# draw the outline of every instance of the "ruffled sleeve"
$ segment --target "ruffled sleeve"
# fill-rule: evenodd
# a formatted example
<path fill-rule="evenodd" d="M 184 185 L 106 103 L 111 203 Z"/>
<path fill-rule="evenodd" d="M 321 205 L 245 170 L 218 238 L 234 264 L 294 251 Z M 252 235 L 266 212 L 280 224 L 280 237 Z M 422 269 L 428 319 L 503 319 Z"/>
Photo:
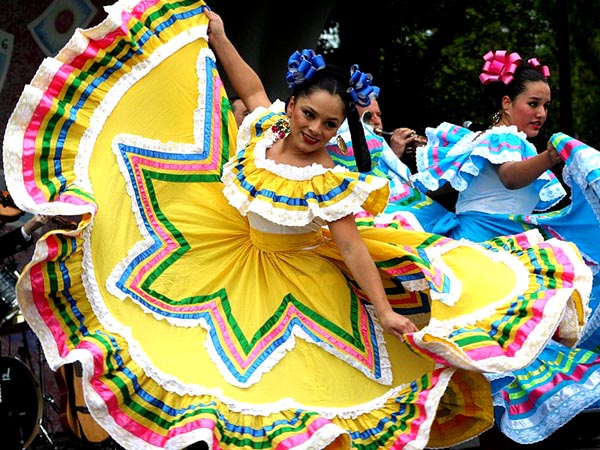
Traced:
<path fill-rule="evenodd" d="M 482 133 L 475 133 L 463 127 L 443 122 L 438 128 L 428 128 L 426 132 L 428 144 L 417 149 L 417 173 L 411 177 L 416 186 L 423 191 L 434 191 L 448 183 L 459 192 L 465 190 L 473 179 L 477 176 L 488 161 L 493 164 L 501 164 L 511 161 L 521 161 L 537 155 L 535 147 L 526 139 L 526 135 L 512 126 L 495 127 Z M 546 170 L 534 183 L 540 200 L 534 209 L 542 211 L 548 209 L 556 204 L 566 195 L 566 191 L 552 171 Z"/>
<path fill-rule="evenodd" d="M 286 118 L 285 105 L 281 100 L 277 100 L 268 108 L 262 107 L 258 107 L 245 117 L 239 129 L 236 142 L 238 151 L 243 150 L 251 144 L 256 142 L 264 137 L 264 133 L 269 130 L 279 120 Z"/>
<path fill-rule="evenodd" d="M 326 168 L 319 164 L 303 167 L 298 167 L 276 163 L 266 158 L 266 151 L 279 137 L 271 130 L 271 126 L 279 119 L 285 116 L 281 107 L 283 103 L 279 102 L 268 108 L 259 108 L 246 117 L 238 135 L 238 145 L 247 143 L 246 147 L 238 147 L 237 155 L 224 165 L 222 179 L 224 186 L 223 192 L 230 203 L 243 215 L 253 212 L 274 223 L 290 226 L 304 226 L 318 218 L 329 222 L 365 210 L 374 215 L 383 211 L 387 203 L 389 193 L 388 180 L 371 175 L 352 172 L 342 166 L 336 166 L 332 169 Z"/>

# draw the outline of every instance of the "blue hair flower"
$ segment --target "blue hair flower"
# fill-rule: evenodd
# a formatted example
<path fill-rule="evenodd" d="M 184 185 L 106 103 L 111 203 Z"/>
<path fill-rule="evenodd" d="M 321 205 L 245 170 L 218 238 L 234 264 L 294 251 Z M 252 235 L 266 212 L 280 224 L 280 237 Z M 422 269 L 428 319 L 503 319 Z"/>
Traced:
<path fill-rule="evenodd" d="M 322 56 L 317 54 L 311 49 L 304 49 L 302 52 L 296 51 L 291 55 L 288 61 L 288 71 L 286 75 L 286 79 L 288 86 L 292 89 L 311 77 L 319 70 L 324 69 L 326 65 Z"/>
<path fill-rule="evenodd" d="M 379 87 L 371 85 L 372 81 L 372 75 L 368 73 L 364 73 L 359 70 L 359 66 L 355 64 L 356 65 L 351 66 L 351 74 L 349 84 L 348 93 L 353 103 L 359 106 L 368 106 L 371 102 L 371 100 L 377 98 L 380 91 Z"/>

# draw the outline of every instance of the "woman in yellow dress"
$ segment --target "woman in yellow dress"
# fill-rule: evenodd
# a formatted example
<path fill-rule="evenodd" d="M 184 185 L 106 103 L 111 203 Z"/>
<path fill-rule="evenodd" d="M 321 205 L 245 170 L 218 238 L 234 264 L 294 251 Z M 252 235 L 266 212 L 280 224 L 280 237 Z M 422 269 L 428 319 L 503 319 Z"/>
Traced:
<path fill-rule="evenodd" d="M 4 147 L 9 187 L 21 207 L 51 214 L 85 213 L 78 230 L 58 230 L 43 236 L 18 285 L 20 306 L 53 368 L 76 361 L 82 362 L 85 399 L 92 416 L 125 448 L 149 450 L 159 448 L 180 449 L 201 441 L 216 449 L 419 449 L 454 445 L 477 436 L 494 423 L 488 372 L 498 377 L 530 363 L 553 335 L 567 344 L 577 339 L 586 318 L 591 275 L 573 245 L 527 233 L 480 244 L 460 242 L 434 234 L 403 230 L 396 218 L 377 215 L 386 207 L 388 181 L 334 165 L 324 147 L 347 115 L 354 131 L 361 130 L 355 108 L 377 94 L 370 77 L 354 67 L 345 74 L 329 66 L 311 50 L 293 53 L 288 65 L 289 102 L 269 101 L 258 78 L 227 39 L 221 19 L 201 2 L 129 1 L 114 5 L 107 20 L 46 63 L 24 93 L 9 125 Z M 209 42 L 236 90 L 250 110 L 238 133 Z M 237 134 L 236 153 L 227 154 Z M 184 83 L 194 80 L 196 92 Z"/>

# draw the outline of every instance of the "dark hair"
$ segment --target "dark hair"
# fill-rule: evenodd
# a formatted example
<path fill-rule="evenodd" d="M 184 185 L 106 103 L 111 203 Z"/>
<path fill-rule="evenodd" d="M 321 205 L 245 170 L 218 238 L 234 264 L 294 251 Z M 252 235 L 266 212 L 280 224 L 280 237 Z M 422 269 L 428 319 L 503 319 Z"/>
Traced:
<path fill-rule="evenodd" d="M 358 112 L 348 93 L 350 74 L 345 72 L 334 66 L 327 66 L 312 75 L 310 79 L 306 79 L 301 83 L 294 87 L 291 95 L 295 97 L 308 96 L 317 91 L 325 91 L 332 95 L 337 95 L 342 99 L 344 106 L 344 114 L 347 118 L 351 141 L 358 170 L 361 172 L 369 172 L 371 169 L 371 155 L 365 138 L 364 131 Z"/>
<path fill-rule="evenodd" d="M 534 82 L 542 81 L 548 85 L 548 82 L 544 74 L 534 67 L 527 61 L 522 61 L 515 70 L 513 79 L 510 83 L 506 84 L 502 81 L 498 81 L 492 82 L 484 86 L 484 90 L 490 102 L 490 107 L 493 112 L 497 111 L 503 97 L 506 96 L 513 100 L 524 91 L 529 83 Z"/>
<path fill-rule="evenodd" d="M 347 115 L 351 107 L 350 97 L 346 94 L 349 86 L 349 75 L 342 72 L 342 70 L 332 66 L 327 66 L 313 74 L 310 79 L 306 79 L 301 83 L 294 87 L 291 95 L 296 97 L 303 96 L 308 96 L 317 91 L 325 91 L 332 95 L 336 95 L 340 97 L 344 104 L 344 115 Z"/>

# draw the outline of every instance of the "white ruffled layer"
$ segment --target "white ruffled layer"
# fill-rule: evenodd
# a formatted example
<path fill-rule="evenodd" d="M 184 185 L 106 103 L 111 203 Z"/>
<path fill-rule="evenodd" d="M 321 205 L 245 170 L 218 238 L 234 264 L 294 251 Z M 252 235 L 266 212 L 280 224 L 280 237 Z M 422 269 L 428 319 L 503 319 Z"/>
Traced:
<path fill-rule="evenodd" d="M 239 163 L 237 155 L 224 165 L 222 179 L 224 186 L 223 192 L 229 203 L 237 209 L 242 215 L 246 215 L 250 212 L 257 214 L 266 219 L 280 225 L 295 226 L 305 226 L 317 219 L 329 222 L 334 221 L 363 210 L 362 206 L 370 195 L 388 184 L 386 179 L 378 177 L 370 177 L 369 182 L 356 181 L 356 187 L 351 194 L 334 204 L 328 205 L 309 200 L 307 209 L 299 211 L 292 211 L 277 207 L 272 202 L 258 198 L 249 198 L 248 193 L 241 190 L 236 183 L 237 177 L 233 171 Z M 267 149 L 271 147 L 275 141 L 279 139 L 277 135 L 270 130 L 266 130 L 254 147 L 254 161 L 257 168 L 265 170 L 280 178 L 298 182 L 304 181 L 308 182 L 315 177 L 329 173 L 344 174 L 352 174 L 349 170 L 341 166 L 326 168 L 317 162 L 305 167 L 300 167 L 278 163 L 266 157 Z M 278 100 L 268 108 L 259 107 L 246 117 L 238 132 L 238 152 L 244 152 L 244 157 L 248 157 L 243 150 L 250 144 L 251 136 L 251 124 L 268 111 L 281 112 L 284 104 Z"/>

